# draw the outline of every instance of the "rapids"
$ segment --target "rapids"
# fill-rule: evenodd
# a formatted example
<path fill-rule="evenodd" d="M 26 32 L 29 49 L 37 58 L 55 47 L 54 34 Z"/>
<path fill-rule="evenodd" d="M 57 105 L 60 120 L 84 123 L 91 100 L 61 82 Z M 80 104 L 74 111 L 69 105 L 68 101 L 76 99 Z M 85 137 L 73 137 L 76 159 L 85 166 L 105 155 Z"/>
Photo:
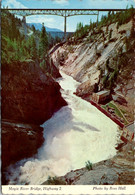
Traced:
<path fill-rule="evenodd" d="M 96 108 L 89 103 L 73 94 L 79 84 L 71 77 L 61 72 L 62 77 L 58 81 L 61 87 L 61 91 L 63 98 L 68 102 L 68 106 L 63 107 L 57 112 L 47 121 L 42 125 L 44 129 L 44 135 L 45 141 L 42 147 L 38 151 L 36 158 L 25 159 L 16 163 L 16 164 L 9 167 L 6 176 L 9 181 L 9 185 L 16 184 L 28 184 L 32 185 L 37 184 L 37 185 L 41 184 L 47 180 L 49 176 L 60 176 L 64 175 L 68 172 L 85 166 L 85 162 L 89 160 L 90 162 L 94 163 L 110 158 L 116 154 L 116 146 L 118 138 L 118 129 L 117 125 L 102 113 Z"/>

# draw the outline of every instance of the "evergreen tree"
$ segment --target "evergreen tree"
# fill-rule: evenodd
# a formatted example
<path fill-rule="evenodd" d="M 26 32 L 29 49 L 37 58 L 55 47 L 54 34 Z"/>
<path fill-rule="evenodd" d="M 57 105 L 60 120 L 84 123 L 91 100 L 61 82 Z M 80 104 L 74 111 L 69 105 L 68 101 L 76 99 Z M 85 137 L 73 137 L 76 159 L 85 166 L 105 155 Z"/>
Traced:
<path fill-rule="evenodd" d="M 108 40 L 110 40 L 112 36 L 112 31 L 114 30 L 110 29 Z"/>
<path fill-rule="evenodd" d="M 40 36 L 39 47 L 39 57 L 43 58 L 47 55 L 48 45 L 48 40 L 46 30 L 44 26 L 44 22 L 43 24 Z"/>
<path fill-rule="evenodd" d="M 33 60 L 35 60 L 37 57 L 37 53 L 36 42 L 34 36 L 31 36 L 31 44 L 30 55 Z"/>
<path fill-rule="evenodd" d="M 35 35 L 36 30 L 34 25 L 32 25 L 32 30 Z"/>

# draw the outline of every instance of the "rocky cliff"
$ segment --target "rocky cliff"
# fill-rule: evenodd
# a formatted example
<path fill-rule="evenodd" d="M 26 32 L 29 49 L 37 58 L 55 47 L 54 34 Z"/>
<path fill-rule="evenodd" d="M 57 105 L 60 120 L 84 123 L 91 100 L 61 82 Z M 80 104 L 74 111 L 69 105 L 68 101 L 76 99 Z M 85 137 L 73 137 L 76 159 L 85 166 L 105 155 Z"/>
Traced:
<path fill-rule="evenodd" d="M 111 92 L 111 99 L 109 99 L 109 103 L 103 102 L 103 104 L 108 106 L 112 102 L 117 108 L 117 114 L 115 112 L 115 117 L 117 116 L 119 110 L 127 121 L 123 123 L 131 123 L 134 119 L 134 78 L 135 56 L 135 35 L 133 31 L 134 21 L 133 19 L 117 28 L 117 23 L 111 23 L 110 25 L 101 27 L 100 30 L 96 27 L 94 29 L 94 33 L 89 31 L 88 35 L 77 41 L 75 41 L 75 36 L 54 52 L 51 56 L 55 64 L 67 74 L 71 76 L 76 80 L 80 82 L 80 84 L 76 91 L 76 95 L 81 97 L 88 101 L 90 101 L 92 94 L 108 88 Z M 67 185 L 108 185 L 134 184 L 134 140 L 133 141 L 124 143 L 123 142 L 119 144 L 117 155 L 110 159 L 94 164 L 90 171 L 86 167 L 78 170 L 73 170 L 62 177 L 49 178 L 44 184 Z"/>
<path fill-rule="evenodd" d="M 51 117 L 54 112 L 58 110 L 61 106 L 65 105 L 65 101 L 62 98 L 60 92 L 60 86 L 54 81 L 53 77 L 48 75 L 43 72 L 41 68 L 37 66 L 32 63 L 17 63 L 10 65 L 6 64 L 2 66 L 2 119 L 12 120 L 25 123 L 38 124 L 42 124 L 46 120 Z"/>
<path fill-rule="evenodd" d="M 50 74 L 41 69 L 37 63 L 37 65 L 32 61 L 30 62 L 18 62 L 11 64 L 2 64 L 2 88 L 1 92 L 2 100 L 2 167 L 3 169 L 12 163 L 16 162 L 16 161 L 26 157 L 29 157 L 36 153 L 38 148 L 42 145 L 43 141 L 43 129 L 39 125 L 43 124 L 46 120 L 50 118 L 53 114 L 55 112 L 63 106 L 67 104 L 61 96 L 59 84 L 52 78 L 60 76 L 58 69 L 52 67 L 52 74 Z M 48 65 L 49 68 L 49 62 Z"/>
<path fill-rule="evenodd" d="M 84 99 L 89 100 L 92 94 L 105 89 L 111 90 L 112 100 L 126 112 L 131 111 L 127 113 L 129 121 L 133 121 L 133 105 L 134 100 L 133 96 L 134 86 L 134 80 L 135 54 L 135 42 L 133 29 L 134 23 L 133 19 L 128 22 L 120 26 L 118 30 L 117 23 L 111 23 L 110 25 L 101 27 L 100 29 L 97 27 L 94 28 L 94 34 L 91 30 L 84 38 L 77 40 L 76 42 L 74 37 L 58 49 L 51 55 L 55 65 L 60 67 L 65 73 L 72 76 L 76 80 L 80 82 L 80 84 L 77 89 L 76 94 Z M 125 102 L 128 103 L 124 106 Z M 109 35 L 111 31 L 111 36 Z"/>
<path fill-rule="evenodd" d="M 133 185 L 134 183 L 134 179 L 135 175 L 134 170 L 134 157 L 133 148 L 135 144 L 131 143 L 129 143 L 125 145 L 118 151 L 117 155 L 110 159 L 99 162 L 92 165 L 90 169 L 89 169 L 85 167 L 81 169 L 73 170 L 68 173 L 64 176 L 61 177 L 49 178 L 48 181 L 44 182 L 43 185 L 130 185 L 128 184 Z"/>

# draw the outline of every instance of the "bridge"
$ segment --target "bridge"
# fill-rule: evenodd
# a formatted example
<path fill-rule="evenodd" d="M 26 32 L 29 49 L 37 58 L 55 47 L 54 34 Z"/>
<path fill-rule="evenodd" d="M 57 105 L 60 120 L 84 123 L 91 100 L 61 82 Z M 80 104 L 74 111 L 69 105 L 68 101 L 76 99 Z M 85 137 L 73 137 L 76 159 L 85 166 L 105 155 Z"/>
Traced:
<path fill-rule="evenodd" d="M 66 25 L 67 17 L 75 16 L 80 15 L 96 15 L 97 17 L 97 21 L 98 23 L 99 12 L 105 12 L 114 11 L 118 12 L 120 11 L 124 11 L 127 9 L 3 9 L 1 10 L 6 10 L 10 11 L 10 13 L 21 16 L 23 16 L 23 20 L 25 25 L 24 29 L 26 29 L 26 18 L 27 16 L 36 15 L 55 15 L 64 17 L 64 36 L 66 40 Z"/>

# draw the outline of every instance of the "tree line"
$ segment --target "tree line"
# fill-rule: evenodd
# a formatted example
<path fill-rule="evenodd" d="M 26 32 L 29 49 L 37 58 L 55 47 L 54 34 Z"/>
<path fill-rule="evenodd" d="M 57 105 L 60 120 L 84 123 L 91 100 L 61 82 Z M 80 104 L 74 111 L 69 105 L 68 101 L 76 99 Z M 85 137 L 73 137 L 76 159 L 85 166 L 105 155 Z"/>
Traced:
<path fill-rule="evenodd" d="M 22 20 L 17 18 L 12 14 L 6 10 L 2 10 L 1 19 L 1 27 L 2 31 L 1 36 L 2 42 L 1 40 L 2 57 L 1 55 L 2 64 L 8 63 L 8 64 L 13 62 L 16 61 L 20 61 L 31 60 L 39 62 L 42 65 L 43 62 L 47 56 L 48 50 L 56 43 L 61 41 L 60 38 L 56 37 L 55 39 L 51 37 L 51 35 L 47 33 L 44 24 L 42 24 L 42 28 L 41 31 L 35 29 L 34 25 L 31 28 L 27 26 L 27 30 L 28 32 L 26 37 L 25 38 L 24 25 Z M 33 33 L 31 35 L 30 31 L 31 32 Z"/>
<path fill-rule="evenodd" d="M 131 17 L 132 19 L 135 13 L 135 10 L 132 5 L 128 10 L 128 6 L 125 11 L 116 12 L 116 13 L 113 11 L 109 11 L 107 15 L 102 15 L 101 20 L 98 22 L 92 22 L 90 19 L 90 24 L 88 25 L 83 26 L 83 24 L 81 22 L 77 24 L 76 30 L 74 34 L 75 39 L 78 40 L 76 39 L 81 39 L 88 35 L 88 34 L 91 30 L 94 34 L 95 32 L 94 33 L 95 29 L 96 26 L 99 31 L 101 28 L 101 27 L 105 26 L 109 27 L 108 26 L 113 23 L 117 23 L 117 29 L 123 24 L 124 24 L 130 21 Z"/>

